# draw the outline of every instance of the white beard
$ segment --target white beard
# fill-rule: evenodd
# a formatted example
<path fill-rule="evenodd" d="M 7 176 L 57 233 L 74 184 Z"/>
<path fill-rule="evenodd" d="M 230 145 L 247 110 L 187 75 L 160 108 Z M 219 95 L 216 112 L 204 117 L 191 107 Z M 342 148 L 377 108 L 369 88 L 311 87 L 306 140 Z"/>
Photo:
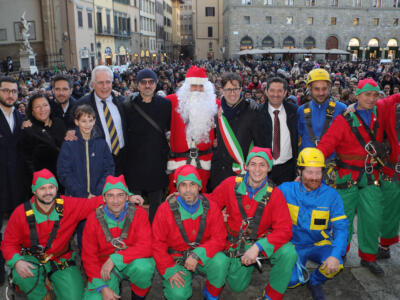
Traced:
<path fill-rule="evenodd" d="M 209 86 L 204 85 L 204 92 L 192 92 L 184 84 L 177 94 L 178 98 L 178 105 L 177 110 L 186 125 L 186 132 L 187 140 L 192 139 L 195 143 L 197 145 L 203 142 L 206 143 L 210 142 L 209 138 L 210 130 L 215 127 L 214 117 L 217 113 L 218 109 L 216 102 L 216 96 L 213 90 L 211 83 L 207 82 Z"/>

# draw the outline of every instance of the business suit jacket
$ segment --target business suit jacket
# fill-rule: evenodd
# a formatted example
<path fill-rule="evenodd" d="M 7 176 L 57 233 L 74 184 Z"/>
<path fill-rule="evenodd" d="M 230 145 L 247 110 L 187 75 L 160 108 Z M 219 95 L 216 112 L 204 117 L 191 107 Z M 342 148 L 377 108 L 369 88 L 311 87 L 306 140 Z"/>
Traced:
<path fill-rule="evenodd" d="M 283 109 L 284 107 L 287 117 L 287 126 L 289 130 L 292 150 L 292 158 L 296 160 L 298 153 L 298 149 L 297 116 L 297 111 L 298 107 L 294 104 L 284 100 L 283 105 Z M 273 121 L 268 111 L 268 101 L 263 105 L 262 110 L 264 119 L 266 136 L 267 143 L 267 147 L 272 149 L 273 135 Z M 296 168 L 296 164 L 293 164 L 292 171 L 295 175 Z"/>
<path fill-rule="evenodd" d="M 25 200 L 24 190 L 22 187 L 23 172 L 22 163 L 17 150 L 18 140 L 21 133 L 21 126 L 23 119 L 23 117 L 16 108 L 13 113 L 14 117 L 14 131 L 12 132 L 2 111 L 0 109 L 0 192 L 0 213 L 5 212 L 10 212 L 17 206 Z"/>

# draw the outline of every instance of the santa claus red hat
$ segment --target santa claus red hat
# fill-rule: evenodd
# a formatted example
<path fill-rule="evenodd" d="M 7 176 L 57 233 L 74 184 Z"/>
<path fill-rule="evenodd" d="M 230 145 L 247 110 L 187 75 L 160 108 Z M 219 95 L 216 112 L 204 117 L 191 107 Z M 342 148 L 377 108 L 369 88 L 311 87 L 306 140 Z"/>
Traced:
<path fill-rule="evenodd" d="M 187 72 L 185 81 L 189 83 L 189 84 L 200 85 L 204 85 L 207 81 L 208 79 L 206 71 L 204 68 L 199 68 L 196 66 L 192 66 Z"/>

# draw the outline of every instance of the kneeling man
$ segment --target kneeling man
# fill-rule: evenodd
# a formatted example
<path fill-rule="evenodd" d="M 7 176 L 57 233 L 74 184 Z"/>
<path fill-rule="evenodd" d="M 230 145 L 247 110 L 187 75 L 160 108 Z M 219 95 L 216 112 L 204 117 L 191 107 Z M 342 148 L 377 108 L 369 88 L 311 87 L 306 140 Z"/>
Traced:
<path fill-rule="evenodd" d="M 269 179 L 267 175 L 271 171 L 273 164 L 272 154 L 269 148 L 254 147 L 248 155 L 246 162 L 246 173 L 238 176 L 229 177 L 219 184 L 208 197 L 217 203 L 220 209 L 226 208 L 228 237 L 226 243 L 226 251 L 230 257 L 230 265 L 226 281 L 234 292 L 243 292 L 250 283 L 255 264 L 260 265 L 260 259 L 268 258 L 272 265 L 268 283 L 262 299 L 275 300 L 281 300 L 288 285 L 293 267 L 296 262 L 297 256 L 293 245 L 289 242 L 292 236 L 292 225 L 287 205 L 282 192 Z"/>
<path fill-rule="evenodd" d="M 204 290 L 204 295 L 207 300 L 217 300 L 225 282 L 229 260 L 222 252 L 225 246 L 226 234 L 222 213 L 216 204 L 208 201 L 205 197 L 199 194 L 202 188 L 201 178 L 196 168 L 190 165 L 185 165 L 175 170 L 174 177 L 179 195 L 171 198 L 159 207 L 152 225 L 153 235 L 152 252 L 158 269 L 164 279 L 164 295 L 169 300 L 184 300 L 190 298 L 192 294 L 191 282 L 192 278 L 191 272 L 199 272 L 205 274 L 207 279 Z"/>
<path fill-rule="evenodd" d="M 293 234 L 292 243 L 294 244 L 299 257 L 298 263 L 293 271 L 289 287 L 294 287 L 304 282 L 302 274 L 308 259 L 320 265 L 318 269 L 314 270 L 309 278 L 308 286 L 311 291 L 314 300 L 325 300 L 322 285 L 325 281 L 334 277 L 343 267 L 342 257 L 346 252 L 348 229 L 348 220 L 344 212 L 342 199 L 336 190 L 322 183 L 323 171 L 325 164 L 323 152 L 315 148 L 304 148 L 299 155 L 297 164 L 299 168 L 300 182 L 286 182 L 279 187 L 283 193 L 287 202 L 293 224 Z"/>
<path fill-rule="evenodd" d="M 85 300 L 119 299 L 119 292 L 120 281 L 125 278 L 129 280 L 132 292 L 132 300 L 144 299 L 150 287 L 155 267 L 154 261 L 151 257 L 151 229 L 147 213 L 143 208 L 127 202 L 128 198 L 131 194 L 128 189 L 123 175 L 118 177 L 108 176 L 103 189 L 104 205 L 99 207 L 88 217 L 83 234 L 82 255 L 82 261 L 89 281 L 88 288 L 84 296 Z"/>

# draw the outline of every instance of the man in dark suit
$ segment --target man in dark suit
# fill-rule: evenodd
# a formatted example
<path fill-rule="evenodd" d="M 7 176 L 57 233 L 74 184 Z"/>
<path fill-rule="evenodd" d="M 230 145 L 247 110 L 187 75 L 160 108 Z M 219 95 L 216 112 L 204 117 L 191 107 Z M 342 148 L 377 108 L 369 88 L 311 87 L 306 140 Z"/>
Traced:
<path fill-rule="evenodd" d="M 24 192 L 21 188 L 22 174 L 22 168 L 21 163 L 18 158 L 17 143 L 21 130 L 22 116 L 14 106 L 18 96 L 18 88 L 16 80 L 11 77 L 2 77 L 0 80 L 0 191 L 0 227 L 2 224 L 4 213 L 11 213 L 15 207 L 24 201 Z M 0 252 L 0 284 L 4 283 L 4 260 Z M 0 233 L 0 240 L 3 238 Z"/>
<path fill-rule="evenodd" d="M 264 104 L 262 108 L 265 121 L 267 139 L 268 143 L 267 147 L 271 147 L 274 160 L 274 167 L 269 174 L 269 178 L 277 185 L 289 181 L 293 181 L 296 176 L 296 160 L 298 147 L 297 128 L 297 106 L 284 100 L 287 94 L 287 88 L 288 84 L 286 80 L 279 77 L 274 77 L 268 80 L 265 91 L 268 101 Z"/>
<path fill-rule="evenodd" d="M 112 91 L 113 74 L 110 68 L 103 66 L 97 66 L 92 70 L 91 85 L 93 91 L 89 94 L 79 99 L 76 105 L 76 107 L 83 104 L 87 104 L 93 107 L 96 115 L 96 122 L 94 128 L 95 134 L 98 134 L 106 140 L 114 159 L 115 165 L 115 175 L 117 176 L 123 173 L 124 168 L 125 138 L 124 140 L 125 132 L 125 116 L 122 104 L 125 99 L 121 96 L 116 96 Z"/>
<path fill-rule="evenodd" d="M 51 101 L 51 113 L 52 117 L 56 117 L 63 120 L 66 128 L 71 129 L 75 128 L 74 121 L 73 111 L 77 101 L 72 95 L 72 84 L 71 80 L 67 77 L 63 75 L 58 75 L 52 79 L 53 84 L 52 91 L 54 95 L 54 100 Z"/>

